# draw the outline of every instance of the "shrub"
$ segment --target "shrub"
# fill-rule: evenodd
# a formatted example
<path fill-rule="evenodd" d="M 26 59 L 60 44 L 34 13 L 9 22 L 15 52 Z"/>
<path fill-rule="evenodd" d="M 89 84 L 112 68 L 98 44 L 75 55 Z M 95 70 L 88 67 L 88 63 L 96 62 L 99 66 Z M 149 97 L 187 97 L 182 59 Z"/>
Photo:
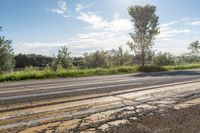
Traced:
<path fill-rule="evenodd" d="M 15 65 L 15 63 L 13 51 L 11 47 L 11 45 L 12 41 L 10 40 L 6 40 L 5 37 L 1 37 L 0 35 L 0 73 L 8 72 L 12 71 Z"/>
<path fill-rule="evenodd" d="M 174 65 L 175 63 L 174 58 L 170 53 L 164 52 L 165 53 L 160 52 L 154 56 L 153 60 L 153 64 L 156 65 L 160 66 L 167 65 Z"/>

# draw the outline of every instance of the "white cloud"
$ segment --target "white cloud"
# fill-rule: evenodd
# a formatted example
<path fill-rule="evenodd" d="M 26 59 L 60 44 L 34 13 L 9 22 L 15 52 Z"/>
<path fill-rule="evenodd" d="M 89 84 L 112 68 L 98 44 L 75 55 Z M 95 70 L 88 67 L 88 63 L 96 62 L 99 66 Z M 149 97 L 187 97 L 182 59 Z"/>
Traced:
<path fill-rule="evenodd" d="M 121 45 L 125 45 L 123 46 L 127 47 L 126 44 L 129 39 L 129 34 L 128 34 L 132 28 L 132 26 L 131 22 L 127 19 L 122 19 L 118 13 L 118 15 L 114 14 L 115 17 L 110 21 L 104 19 L 100 16 L 94 13 L 88 12 L 81 12 L 79 17 L 78 15 L 77 19 L 78 19 L 89 24 L 88 28 L 86 29 L 90 32 L 78 34 L 80 40 L 88 39 L 87 40 L 87 45 L 88 47 L 95 46 L 96 49 L 93 50 L 102 49 L 111 49 L 119 47 Z"/>
<path fill-rule="evenodd" d="M 78 37 L 73 39 L 68 40 L 61 42 L 50 43 L 34 42 L 29 42 L 17 43 L 18 45 L 16 46 L 15 44 L 14 49 L 16 54 L 21 53 L 29 54 L 30 53 L 41 54 L 49 56 L 53 56 L 52 55 L 57 53 L 58 49 L 60 49 L 61 46 L 67 46 L 74 56 L 80 56 L 87 52 L 91 52 L 102 49 L 106 50 L 115 49 L 122 45 L 126 47 L 126 43 L 129 38 L 129 37 L 128 33 L 120 32 L 103 31 L 99 32 L 91 32 L 78 34 Z"/>
<path fill-rule="evenodd" d="M 185 25 L 196 26 L 200 26 L 200 18 L 193 18 L 188 17 L 181 19 L 185 24 Z"/>
<path fill-rule="evenodd" d="M 117 19 L 112 21 L 111 21 L 107 23 L 107 30 L 110 30 L 116 32 L 121 32 L 125 31 L 126 32 L 130 31 L 132 27 L 131 22 L 127 19 Z"/>
<path fill-rule="evenodd" d="M 80 14 L 81 15 L 77 17 L 77 19 L 82 20 L 84 22 L 88 23 L 91 27 L 89 28 L 96 29 L 113 31 L 117 32 L 122 31 L 127 31 L 131 29 L 132 27 L 131 22 L 127 19 L 123 19 L 117 18 L 119 19 L 114 18 L 114 20 L 108 21 L 105 20 L 100 16 L 94 13 L 90 12 L 85 13 L 81 12 Z"/>
<path fill-rule="evenodd" d="M 66 2 L 64 1 L 58 1 L 57 5 L 58 3 L 57 7 L 58 5 L 58 7 L 54 9 L 51 9 L 51 12 L 59 14 L 63 14 L 61 15 L 65 14 L 66 10 L 67 10 L 66 6 Z"/>
<path fill-rule="evenodd" d="M 15 54 L 21 53 L 25 54 L 29 54 L 32 53 L 45 55 L 50 56 L 52 56 L 55 51 L 59 50 L 57 49 L 64 45 L 66 44 L 64 43 L 51 43 L 35 42 L 18 42 L 20 43 L 16 43 L 18 44 L 13 46 L 14 48 Z"/>
<path fill-rule="evenodd" d="M 155 52 L 164 51 L 169 52 L 175 55 L 180 55 L 184 53 L 187 53 L 188 51 L 187 46 L 188 48 L 188 44 L 192 42 L 192 39 L 191 38 L 181 39 L 182 38 L 178 39 L 171 38 L 171 41 L 170 39 L 166 40 L 157 40 L 156 39 L 154 48 Z"/>
<path fill-rule="evenodd" d="M 155 44 L 154 49 L 156 49 L 158 51 L 165 51 L 170 52 L 176 55 L 182 54 L 188 51 L 187 46 L 188 48 L 188 44 L 194 40 L 198 39 L 198 35 L 196 33 L 195 35 L 194 27 L 193 27 L 187 25 L 191 25 L 191 22 L 194 22 L 195 18 L 187 18 L 189 17 L 174 21 L 160 25 L 160 34 L 155 41 Z"/>
<path fill-rule="evenodd" d="M 177 25 L 180 25 L 180 22 L 178 21 L 171 21 L 173 22 L 165 23 L 160 25 L 160 33 L 156 38 L 159 40 L 167 41 L 174 40 L 174 37 L 178 34 L 184 34 L 192 32 L 190 29 L 184 28 L 176 28 Z"/>
<path fill-rule="evenodd" d="M 192 31 L 188 29 L 166 29 L 168 30 L 164 29 L 161 29 L 161 31 L 160 35 L 156 38 L 160 39 L 164 39 L 172 37 L 176 36 L 175 35 L 175 34 L 188 33 L 190 33 Z"/>
<path fill-rule="evenodd" d="M 77 19 L 81 20 L 91 25 L 93 29 L 97 29 L 104 28 L 106 24 L 106 21 L 102 20 L 104 19 L 99 16 L 91 12 L 87 12 L 87 13 L 80 12 L 80 16 L 77 17 Z"/>
<path fill-rule="evenodd" d="M 52 9 L 51 11 L 54 13 L 60 14 L 64 14 L 64 11 L 59 9 Z"/>
<path fill-rule="evenodd" d="M 81 3 L 77 4 L 75 9 L 77 13 L 78 12 L 79 12 L 83 10 L 93 6 L 94 4 L 95 3 L 85 4 L 79 4 Z"/>
<path fill-rule="evenodd" d="M 174 25 L 178 23 L 178 21 L 172 21 L 172 22 L 160 24 L 160 27 L 165 28 L 169 27 L 170 26 Z"/>
<path fill-rule="evenodd" d="M 200 19 L 199 21 L 195 21 L 191 22 L 191 25 L 196 26 L 200 26 Z"/>
<path fill-rule="evenodd" d="M 71 13 L 67 8 L 67 3 L 66 2 L 62 0 L 58 0 L 57 3 L 57 7 L 52 9 L 48 9 L 47 11 L 60 15 L 65 18 L 67 18 L 71 17 Z"/>
<path fill-rule="evenodd" d="M 86 45 L 89 43 L 90 44 L 94 42 L 94 40 L 86 39 L 79 39 L 75 40 L 71 40 L 60 42 L 49 43 L 43 42 L 28 42 L 16 43 L 19 45 L 15 45 L 13 46 L 15 54 L 23 53 L 24 54 L 29 54 L 33 53 L 36 54 L 40 54 L 48 56 L 54 56 L 52 55 L 57 54 L 58 50 L 63 46 L 65 46 L 69 48 L 69 49 L 72 53 L 72 55 L 76 56 L 80 56 L 84 53 L 88 51 L 96 49 L 96 48 L 97 47 L 89 45 L 91 46 Z"/>

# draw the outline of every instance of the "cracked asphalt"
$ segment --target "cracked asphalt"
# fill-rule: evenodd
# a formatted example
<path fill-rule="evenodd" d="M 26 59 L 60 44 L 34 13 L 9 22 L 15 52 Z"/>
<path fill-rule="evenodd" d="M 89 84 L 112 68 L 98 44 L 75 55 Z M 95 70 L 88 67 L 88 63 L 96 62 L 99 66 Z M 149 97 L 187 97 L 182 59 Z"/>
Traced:
<path fill-rule="evenodd" d="M 22 133 L 73 133 L 118 132 L 186 132 L 184 131 L 199 132 L 200 123 L 199 117 L 200 91 L 200 70 L 189 70 L 185 71 L 160 72 L 154 73 L 130 74 L 121 75 L 99 76 L 80 78 L 50 79 L 52 80 L 36 80 L 4 83 L 0 83 L 0 132 L 5 133 L 13 133 L 17 132 Z M 184 130 L 183 126 L 179 127 L 180 123 L 187 125 L 187 130 Z"/>
<path fill-rule="evenodd" d="M 200 131 L 200 104 L 179 110 L 169 109 L 165 112 L 152 112 L 150 113 L 133 120 L 128 120 L 131 122 L 118 126 L 113 127 L 103 132 L 106 133 L 154 133 L 199 133 Z M 102 131 L 98 131 L 98 133 L 103 133 Z"/>

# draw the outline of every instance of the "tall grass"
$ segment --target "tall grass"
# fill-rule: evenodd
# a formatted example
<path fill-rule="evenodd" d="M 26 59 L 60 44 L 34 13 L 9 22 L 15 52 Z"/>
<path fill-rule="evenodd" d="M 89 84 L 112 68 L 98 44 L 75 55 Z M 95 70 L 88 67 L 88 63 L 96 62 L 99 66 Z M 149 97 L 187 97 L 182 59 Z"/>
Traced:
<path fill-rule="evenodd" d="M 72 69 L 59 69 L 55 71 L 50 70 L 52 69 L 46 68 L 44 70 L 40 70 L 32 68 L 27 68 L 23 71 L 18 71 L 10 73 L 2 74 L 0 76 L 0 82 L 7 81 L 15 81 L 31 79 L 40 79 L 55 78 L 74 77 L 94 76 L 97 75 L 104 75 L 119 74 L 128 73 L 147 72 L 148 72 L 169 71 L 174 70 L 193 69 L 200 68 L 200 64 L 189 64 L 185 65 L 167 66 L 155 66 L 149 65 L 142 67 L 137 65 L 131 66 L 125 66 L 106 68 L 86 69 L 80 69 L 76 68 Z"/>

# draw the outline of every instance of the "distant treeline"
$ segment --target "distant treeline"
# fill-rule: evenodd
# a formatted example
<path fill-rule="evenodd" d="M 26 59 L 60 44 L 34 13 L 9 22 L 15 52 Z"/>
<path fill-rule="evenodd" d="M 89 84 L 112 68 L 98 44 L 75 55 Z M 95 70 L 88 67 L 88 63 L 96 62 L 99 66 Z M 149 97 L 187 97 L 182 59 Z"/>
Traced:
<path fill-rule="evenodd" d="M 28 54 L 19 54 L 14 56 L 15 64 L 15 68 L 22 68 L 31 67 L 29 66 L 40 68 L 44 68 L 48 66 L 56 70 L 59 66 L 63 68 L 74 68 L 72 67 L 79 68 L 105 68 L 121 66 L 128 66 L 140 64 L 140 59 L 137 55 L 133 55 L 119 47 L 118 50 L 107 50 L 109 51 L 102 50 L 98 50 L 95 52 L 90 53 L 86 53 L 81 57 L 74 57 L 70 55 L 70 53 L 66 47 L 66 49 L 62 47 L 57 56 L 53 57 L 43 56 L 44 55 Z M 167 52 L 160 52 L 156 53 L 152 53 L 146 60 L 146 64 L 149 65 L 161 66 L 172 65 L 178 65 L 189 64 L 200 63 L 200 55 L 195 53 L 186 53 L 179 56 L 175 56 Z"/>
<path fill-rule="evenodd" d="M 31 66 L 36 67 L 44 67 L 50 63 L 51 61 L 52 63 L 53 57 L 49 57 L 41 55 L 31 54 L 19 54 L 14 57 L 14 58 L 16 62 L 15 67 L 16 68 L 23 68 Z"/>
<path fill-rule="evenodd" d="M 108 50 L 110 51 L 99 50 L 95 52 L 91 53 L 86 53 L 81 57 L 72 57 L 70 53 L 66 47 L 62 47 L 61 51 L 60 49 L 57 56 L 51 57 L 46 56 L 42 55 L 32 54 L 19 54 L 14 56 L 15 64 L 15 68 L 23 68 L 33 66 L 31 67 L 36 67 L 43 68 L 48 66 L 53 67 L 57 67 L 57 65 L 61 65 L 64 68 L 78 67 L 79 68 L 89 68 L 104 67 L 108 68 L 109 67 L 115 66 L 132 65 L 137 58 L 125 51 L 120 46 L 118 50 Z"/>
<path fill-rule="evenodd" d="M 45 67 L 49 65 L 51 65 L 51 64 L 54 59 L 54 57 L 47 56 L 34 54 L 20 54 L 22 53 L 19 54 L 14 56 L 15 64 L 15 68 L 23 68 L 32 66 L 33 67 L 37 67 L 41 68 Z M 82 64 L 83 60 L 83 57 L 73 57 L 73 66 L 77 66 L 78 67 L 84 65 Z"/>

